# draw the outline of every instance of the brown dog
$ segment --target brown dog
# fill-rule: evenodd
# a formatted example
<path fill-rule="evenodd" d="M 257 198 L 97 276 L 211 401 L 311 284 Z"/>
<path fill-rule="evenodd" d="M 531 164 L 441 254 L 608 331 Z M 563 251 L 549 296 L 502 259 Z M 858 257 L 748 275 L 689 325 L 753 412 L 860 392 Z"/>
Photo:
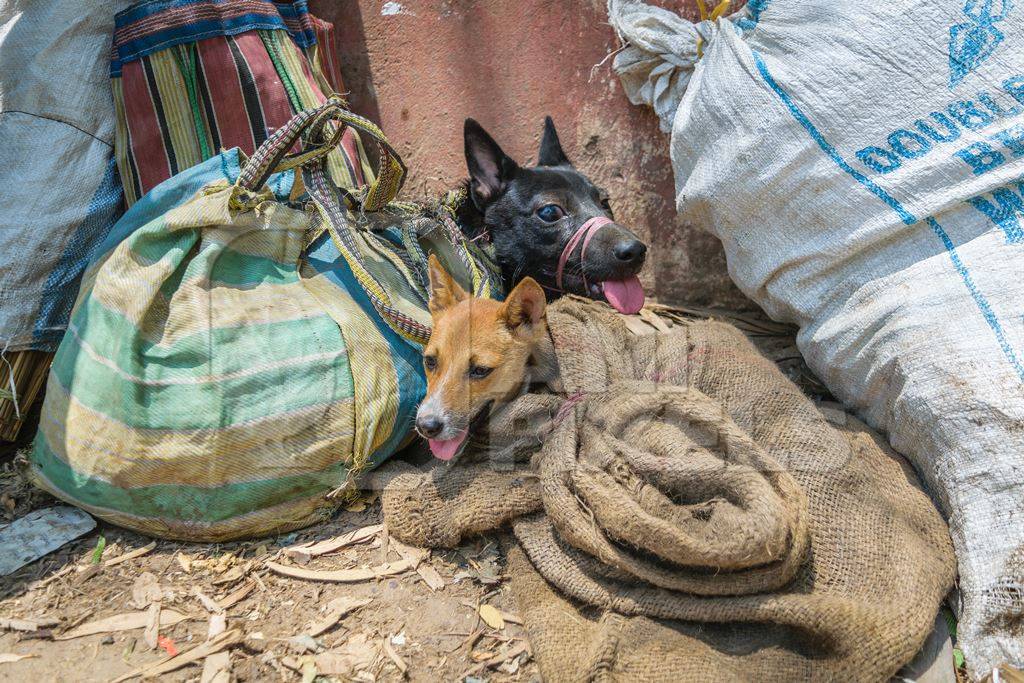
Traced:
<path fill-rule="evenodd" d="M 532 278 L 526 277 L 513 289 L 504 302 L 472 297 L 459 286 L 440 264 L 433 254 L 429 260 L 430 297 L 429 306 L 433 321 L 433 332 L 424 352 L 424 365 L 428 381 L 427 394 L 417 412 L 416 429 L 428 442 L 434 456 L 449 461 L 462 450 L 469 431 L 479 425 L 490 413 L 491 409 L 514 398 L 532 373 L 538 375 L 549 371 L 554 357 L 546 323 L 546 298 L 543 289 Z"/>

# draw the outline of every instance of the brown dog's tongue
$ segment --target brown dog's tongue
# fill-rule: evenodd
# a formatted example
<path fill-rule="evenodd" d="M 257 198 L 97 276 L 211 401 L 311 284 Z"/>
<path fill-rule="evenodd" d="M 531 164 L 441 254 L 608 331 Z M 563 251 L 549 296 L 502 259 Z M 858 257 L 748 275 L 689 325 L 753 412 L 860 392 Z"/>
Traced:
<path fill-rule="evenodd" d="M 429 447 L 434 456 L 442 460 L 449 461 L 458 452 L 459 448 L 466 438 L 468 432 L 464 432 L 452 439 L 444 440 L 432 439 L 428 440 Z"/>
<path fill-rule="evenodd" d="M 645 293 L 638 277 L 633 276 L 624 280 L 611 280 L 602 282 L 605 298 L 618 312 L 626 314 L 634 314 L 640 311 L 644 304 L 645 298 Z"/>

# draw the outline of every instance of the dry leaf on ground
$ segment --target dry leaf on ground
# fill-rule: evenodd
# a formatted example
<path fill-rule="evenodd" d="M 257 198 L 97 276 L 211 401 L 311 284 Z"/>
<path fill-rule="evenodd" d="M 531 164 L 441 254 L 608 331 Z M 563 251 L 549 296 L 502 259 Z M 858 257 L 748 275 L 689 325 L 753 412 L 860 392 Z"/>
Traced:
<path fill-rule="evenodd" d="M 371 568 L 362 568 L 346 570 L 334 570 L 324 571 L 310 570 L 283 565 L 270 561 L 266 561 L 266 566 L 277 573 L 295 578 L 317 581 L 336 582 L 360 582 L 400 574 L 412 568 L 416 564 L 405 559 Z"/>
<path fill-rule="evenodd" d="M 207 634 L 207 640 L 210 640 L 219 635 L 227 630 L 226 626 L 227 622 L 226 615 L 222 613 L 215 613 L 210 615 Z"/>
<path fill-rule="evenodd" d="M 143 635 L 143 639 L 150 650 L 156 649 L 158 643 L 160 620 L 161 606 L 159 602 L 154 602 L 149 607 L 147 613 L 147 623 Z"/>
<path fill-rule="evenodd" d="M 121 683 L 136 677 L 153 677 L 176 670 L 191 663 L 205 658 L 212 654 L 222 651 L 239 643 L 244 639 L 240 630 L 232 629 L 210 640 L 190 649 L 150 665 L 137 669 L 114 680 L 113 683 Z"/>
<path fill-rule="evenodd" d="M 492 667 L 498 666 L 504 662 L 510 660 L 530 651 L 529 645 L 525 642 L 512 647 L 505 652 L 480 662 L 475 666 L 461 675 L 459 680 L 463 680 L 468 677 Z"/>
<path fill-rule="evenodd" d="M 129 560 L 146 555 L 156 547 L 156 540 L 147 545 L 113 558 L 109 559 L 104 562 L 104 566 L 109 567 L 115 566 Z"/>
<path fill-rule="evenodd" d="M 302 632 L 307 635 L 315 637 L 325 632 L 333 627 L 345 616 L 349 613 L 372 602 L 372 599 L 360 599 L 344 596 L 332 600 L 328 603 L 326 612 L 324 616 L 313 621 L 303 628 Z"/>
<path fill-rule="evenodd" d="M 403 676 L 407 673 L 408 669 L 407 665 L 394 648 L 391 642 L 392 636 L 389 634 L 383 641 L 384 651 L 399 670 Z"/>
<path fill-rule="evenodd" d="M 219 614 L 224 612 L 224 608 L 214 600 L 205 594 L 197 588 L 194 588 L 193 593 L 207 611 L 212 613 Z"/>
<path fill-rule="evenodd" d="M 231 668 L 230 659 L 231 655 L 229 651 L 222 651 L 210 655 L 205 659 L 201 676 L 200 683 L 229 683 L 231 678 L 230 672 Z"/>
<path fill-rule="evenodd" d="M 313 658 L 320 675 L 351 676 L 360 671 L 368 669 L 373 665 L 379 655 L 377 644 L 369 640 L 365 634 L 355 634 L 339 647 L 319 654 Z"/>
<path fill-rule="evenodd" d="M 253 580 L 249 580 L 231 593 L 217 601 L 219 606 L 225 611 L 247 597 L 256 587 L 256 582 Z"/>
<path fill-rule="evenodd" d="M 0 653 L 0 664 L 12 663 L 31 658 L 36 658 L 40 655 L 34 654 L 24 654 L 4 653 Z"/>
<path fill-rule="evenodd" d="M 220 576 L 212 581 L 212 585 L 223 585 L 233 583 L 243 579 L 248 570 L 248 566 L 242 567 L 236 566 L 227 570 Z"/>
<path fill-rule="evenodd" d="M 501 613 L 498 609 L 491 605 L 486 604 L 479 607 L 479 612 L 480 618 L 492 628 L 499 630 L 505 628 L 505 622 Z"/>
<path fill-rule="evenodd" d="M 417 548 L 407 545 L 390 537 L 390 547 L 402 557 L 407 560 L 416 562 L 416 571 L 424 581 L 428 587 L 435 591 L 444 587 L 445 583 L 438 571 L 432 566 L 423 561 L 429 557 L 429 550 Z"/>
<path fill-rule="evenodd" d="M 524 623 L 521 617 L 504 611 L 503 610 L 499 610 L 500 615 L 505 622 L 519 625 L 523 625 Z"/>
<path fill-rule="evenodd" d="M 145 628 L 148 623 L 148 611 L 135 612 L 120 614 L 88 622 L 54 637 L 55 640 L 67 640 L 90 635 L 125 631 Z M 192 618 L 187 615 L 170 609 L 163 609 L 160 613 L 160 628 L 168 627 Z"/>
<path fill-rule="evenodd" d="M 163 597 L 163 591 L 159 584 L 156 576 L 150 572 L 144 572 L 138 576 L 133 585 L 132 590 L 132 605 L 139 609 L 147 609 L 151 603 L 160 602 Z"/>
<path fill-rule="evenodd" d="M 383 524 L 378 524 L 360 528 L 335 537 L 316 542 L 295 545 L 284 549 L 285 555 L 301 561 L 329 553 L 347 546 L 371 540 L 383 530 Z"/>

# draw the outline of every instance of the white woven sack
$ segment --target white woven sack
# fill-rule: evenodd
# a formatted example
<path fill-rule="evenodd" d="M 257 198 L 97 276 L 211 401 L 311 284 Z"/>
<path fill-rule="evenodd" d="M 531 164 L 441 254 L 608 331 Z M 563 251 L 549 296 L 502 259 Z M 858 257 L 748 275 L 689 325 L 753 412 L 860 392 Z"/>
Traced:
<path fill-rule="evenodd" d="M 959 637 L 971 672 L 978 677 L 1001 662 L 1024 666 L 1024 1 L 968 0 L 837 2 L 833 0 L 754 0 L 734 16 L 693 25 L 666 11 L 629 0 L 609 1 L 612 23 L 629 46 L 614 62 L 632 102 L 652 105 L 670 132 L 679 212 L 693 224 L 705 226 L 724 242 L 731 278 L 774 318 L 800 325 L 799 346 L 811 367 L 836 395 L 889 435 L 892 445 L 912 460 L 948 517 L 958 555 L 962 609 Z"/>

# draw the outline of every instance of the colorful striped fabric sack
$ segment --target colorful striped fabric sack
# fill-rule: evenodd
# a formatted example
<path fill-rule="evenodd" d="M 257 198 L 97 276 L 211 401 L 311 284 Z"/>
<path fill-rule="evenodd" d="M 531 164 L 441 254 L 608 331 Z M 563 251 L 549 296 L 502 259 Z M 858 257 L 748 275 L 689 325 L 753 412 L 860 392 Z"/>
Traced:
<path fill-rule="evenodd" d="M 265 0 L 149 0 L 131 6 L 116 15 L 110 71 L 117 115 L 116 156 L 128 206 L 162 181 L 225 150 L 237 147 L 249 155 L 298 112 L 322 104 L 330 94 L 344 90 L 334 52 L 333 26 L 309 14 L 305 0 L 278 4 Z M 341 145 L 327 157 L 327 166 L 336 185 L 354 189 L 373 181 L 373 170 L 356 130 L 350 127 Z"/>
<path fill-rule="evenodd" d="M 104 244 L 104 255 L 88 268 L 67 334 L 55 358 L 28 475 L 39 487 L 108 521 L 151 535 L 197 541 L 218 541 L 296 529 L 324 518 L 355 486 L 357 475 L 383 461 L 408 440 L 415 408 L 426 388 L 419 357 L 429 330 L 424 251 L 435 251 L 477 294 L 494 294 L 495 273 L 445 216 L 392 202 L 406 170 L 376 127 L 344 110 L 336 98 L 297 116 L 248 158 L 237 149 L 222 153 L 158 185 L 127 212 Z M 381 162 L 375 183 L 355 192 L 332 187 L 324 160 L 353 127 L 378 142 Z M 301 152 L 286 154 L 301 138 Z M 304 201 L 287 200 L 303 192 Z"/>

